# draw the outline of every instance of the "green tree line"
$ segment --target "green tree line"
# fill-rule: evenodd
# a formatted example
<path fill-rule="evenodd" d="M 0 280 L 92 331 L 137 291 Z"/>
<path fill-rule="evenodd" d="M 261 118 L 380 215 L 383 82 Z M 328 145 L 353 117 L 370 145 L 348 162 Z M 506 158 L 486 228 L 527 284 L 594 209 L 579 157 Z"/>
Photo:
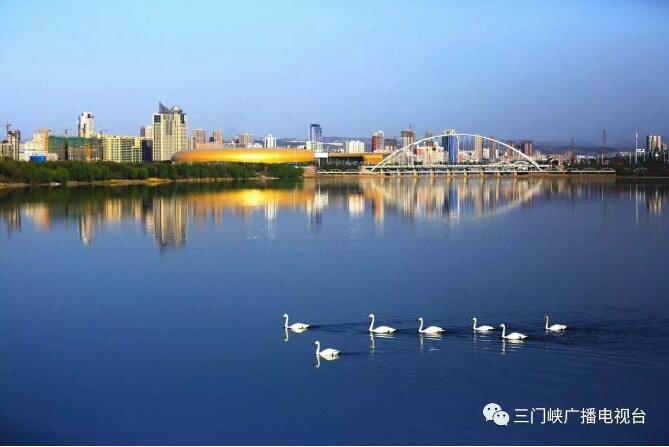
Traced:
<path fill-rule="evenodd" d="M 174 164 L 170 162 L 151 162 L 135 164 L 107 162 L 57 161 L 40 163 L 28 162 L 18 162 L 11 160 L 0 160 L 0 182 L 17 182 L 35 184 L 59 183 L 65 184 L 69 181 L 87 182 L 111 180 L 141 180 L 151 178 L 170 179 L 175 180 L 180 179 L 211 178 L 244 179 L 256 177 L 270 177 L 288 180 L 297 180 L 302 176 L 303 168 L 290 165 L 241 164 L 231 163 Z"/>

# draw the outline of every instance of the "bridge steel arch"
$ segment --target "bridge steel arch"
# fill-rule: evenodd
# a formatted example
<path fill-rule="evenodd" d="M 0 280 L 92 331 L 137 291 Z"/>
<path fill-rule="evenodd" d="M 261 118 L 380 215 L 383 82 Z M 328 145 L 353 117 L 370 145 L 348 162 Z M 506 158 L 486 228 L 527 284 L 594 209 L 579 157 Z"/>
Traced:
<path fill-rule="evenodd" d="M 532 166 L 542 173 L 544 171 L 540 165 L 533 159 L 517 149 L 503 142 L 484 136 L 475 134 L 463 133 L 455 133 L 453 134 L 444 134 L 432 136 L 421 139 L 394 151 L 387 157 L 377 164 L 370 168 L 367 172 L 372 173 L 377 169 L 381 168 L 391 160 L 395 159 L 399 154 L 411 155 L 410 148 L 416 147 L 422 143 L 427 141 L 445 137 L 474 137 L 489 141 L 511 150 L 521 157 Z"/>

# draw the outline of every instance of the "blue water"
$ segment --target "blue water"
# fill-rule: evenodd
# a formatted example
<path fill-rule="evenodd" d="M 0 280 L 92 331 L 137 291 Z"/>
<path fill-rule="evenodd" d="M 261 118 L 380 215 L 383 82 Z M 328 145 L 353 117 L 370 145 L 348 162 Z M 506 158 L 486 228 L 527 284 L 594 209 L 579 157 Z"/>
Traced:
<path fill-rule="evenodd" d="M 669 442 L 669 425 L 665 422 L 669 385 L 669 297 L 666 274 L 669 263 L 669 183 L 540 179 L 386 179 L 306 181 L 298 185 L 260 184 L 0 191 L 0 443 L 9 444 L 656 444 Z M 644 424 L 581 424 L 581 408 L 643 410 Z M 565 424 L 539 424 L 513 423 L 517 409 L 540 408 L 575 409 Z M 473 315 L 483 324 L 498 325 L 529 335 L 524 343 L 503 342 L 497 330 L 490 335 L 474 335 L 470 329 Z M 484 421 L 482 408 L 493 401 L 511 415 L 507 427 Z M 392 338 L 367 335 L 369 312 L 381 323 L 400 329 Z M 286 311 L 293 320 L 318 325 L 305 333 L 284 333 L 281 315 Z M 447 329 L 441 338 L 418 337 L 416 317 Z M 343 351 L 339 360 L 317 362 L 313 341 Z M 570 327 L 564 334 L 547 334 L 543 329 L 543 314 Z"/>

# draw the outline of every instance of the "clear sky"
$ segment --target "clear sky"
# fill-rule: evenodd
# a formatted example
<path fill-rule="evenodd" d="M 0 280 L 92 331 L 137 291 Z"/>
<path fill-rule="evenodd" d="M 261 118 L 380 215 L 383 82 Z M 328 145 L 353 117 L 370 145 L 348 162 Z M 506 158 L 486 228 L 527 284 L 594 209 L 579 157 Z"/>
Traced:
<path fill-rule="evenodd" d="M 28 137 L 36 127 L 49 127 L 59 134 L 64 127 L 75 128 L 77 115 L 87 109 L 95 114 L 97 127 L 111 133 L 137 133 L 140 126 L 149 123 L 159 101 L 182 107 L 189 115 L 190 127 L 221 128 L 226 138 L 243 131 L 305 138 L 310 121 L 322 124 L 325 136 L 368 136 L 377 128 L 392 136 L 412 123 L 419 133 L 447 128 L 508 138 L 599 143 L 605 127 L 611 144 L 632 143 L 634 131 L 662 133 L 669 139 L 669 1 L 408 1 L 185 1 L 115 1 L 111 2 L 0 0 L 2 59 L 0 66 L 0 121 L 9 120 Z"/>

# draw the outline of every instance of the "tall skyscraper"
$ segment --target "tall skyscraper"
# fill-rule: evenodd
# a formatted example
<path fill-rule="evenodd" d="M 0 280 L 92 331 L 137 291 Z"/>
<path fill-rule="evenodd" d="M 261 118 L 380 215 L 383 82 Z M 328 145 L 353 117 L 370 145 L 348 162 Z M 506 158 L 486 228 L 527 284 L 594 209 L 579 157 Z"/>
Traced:
<path fill-rule="evenodd" d="M 152 125 L 148 125 L 141 128 L 140 132 L 140 136 L 141 136 L 148 139 L 152 141 L 153 139 L 153 127 Z M 142 132 L 143 129 L 143 134 Z"/>
<path fill-rule="evenodd" d="M 473 142 L 473 156 L 476 161 L 481 161 L 483 158 L 483 141 L 482 137 L 478 135 L 474 137 Z"/>
<path fill-rule="evenodd" d="M 524 140 L 522 143 L 521 150 L 523 153 L 529 157 L 531 157 L 534 155 L 533 142 L 532 140 Z"/>
<path fill-rule="evenodd" d="M 448 153 L 448 164 L 457 164 L 459 160 L 459 138 L 455 135 L 456 131 L 452 129 L 448 129 L 443 132 L 446 136 L 442 138 L 442 146 L 444 147 L 444 151 Z"/>
<path fill-rule="evenodd" d="M 94 115 L 90 112 L 82 112 L 78 119 L 78 137 L 87 138 L 92 137 L 95 132 L 95 122 Z"/>
<path fill-rule="evenodd" d="M 382 152 L 384 147 L 384 132 L 380 130 L 377 130 L 372 133 L 371 148 L 372 152 Z"/>
<path fill-rule="evenodd" d="M 322 152 L 323 148 L 323 143 L 322 128 L 319 124 L 311 123 L 309 129 L 309 135 L 310 149 L 316 152 Z"/>
<path fill-rule="evenodd" d="M 649 134 L 646 139 L 647 143 L 646 142 L 646 147 L 647 151 L 657 151 L 662 150 L 662 140 L 660 135 L 655 135 Z"/>
<path fill-rule="evenodd" d="M 223 142 L 223 135 L 221 131 L 222 130 L 214 130 L 212 135 L 213 137 L 213 143 L 222 144 Z"/>
<path fill-rule="evenodd" d="M 506 147 L 505 150 L 505 155 L 507 159 L 513 159 L 518 157 L 516 156 L 518 156 L 516 152 Z M 511 147 L 515 149 L 517 149 L 517 144 L 512 140 L 507 140 L 505 143 L 506 145 Z"/>
<path fill-rule="evenodd" d="M 14 160 L 19 160 L 20 143 L 20 130 L 7 130 L 6 140 L 2 141 L 1 146 L 0 157 L 5 157 L 10 158 Z"/>
<path fill-rule="evenodd" d="M 393 152 L 398 149 L 397 148 L 397 140 L 394 136 L 393 138 L 384 140 L 384 151 L 387 152 Z"/>
<path fill-rule="evenodd" d="M 248 148 L 252 146 L 254 141 L 253 136 L 251 133 L 243 133 L 237 136 L 237 143 L 239 147 L 246 148 Z"/>
<path fill-rule="evenodd" d="M 165 107 L 162 103 L 159 103 L 159 111 L 153 114 L 153 161 L 163 161 L 170 160 L 172 156 L 177 152 L 187 150 L 188 146 L 188 123 L 187 116 L 182 109 L 177 106 L 170 108 Z"/>
<path fill-rule="evenodd" d="M 192 136 L 194 139 L 195 144 L 202 144 L 206 142 L 207 140 L 207 133 L 205 129 L 197 128 L 199 129 L 193 129 L 192 134 Z"/>
<path fill-rule="evenodd" d="M 409 129 L 401 131 L 401 147 L 405 147 L 415 142 L 415 131 L 410 127 Z"/>
<path fill-rule="evenodd" d="M 432 130 L 427 130 L 424 138 L 430 138 L 424 142 L 424 146 L 429 147 L 435 147 L 435 140 L 431 138 L 435 135 L 433 134 Z"/>
<path fill-rule="evenodd" d="M 270 134 L 269 134 L 264 138 L 263 142 L 263 146 L 266 148 L 276 148 L 276 138 L 274 137 Z"/>
<path fill-rule="evenodd" d="M 496 163 L 498 159 L 497 154 L 498 148 L 498 144 L 494 141 L 489 141 L 491 140 L 495 140 L 494 136 L 489 136 L 490 140 L 487 140 L 488 154 L 488 159 L 490 163 Z"/>

